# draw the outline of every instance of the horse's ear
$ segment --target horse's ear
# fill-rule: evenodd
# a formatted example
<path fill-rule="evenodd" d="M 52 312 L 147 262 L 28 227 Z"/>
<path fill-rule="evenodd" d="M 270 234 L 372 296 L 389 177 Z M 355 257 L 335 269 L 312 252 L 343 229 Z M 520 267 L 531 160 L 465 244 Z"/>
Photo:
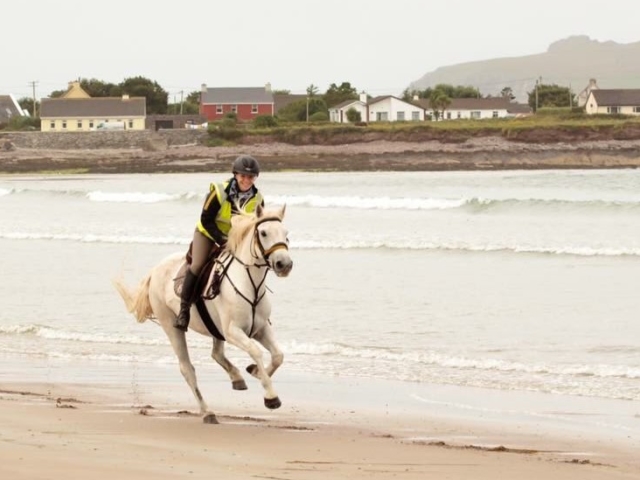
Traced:
<path fill-rule="evenodd" d="M 257 218 L 258 218 L 262 217 L 264 213 L 264 209 L 263 209 L 262 205 L 258 204 L 257 208 L 256 209 L 256 214 Z"/>
<path fill-rule="evenodd" d="M 286 204 L 284 204 L 281 209 L 280 211 L 280 215 L 279 215 L 281 219 L 283 219 L 285 214 L 286 208 Z"/>

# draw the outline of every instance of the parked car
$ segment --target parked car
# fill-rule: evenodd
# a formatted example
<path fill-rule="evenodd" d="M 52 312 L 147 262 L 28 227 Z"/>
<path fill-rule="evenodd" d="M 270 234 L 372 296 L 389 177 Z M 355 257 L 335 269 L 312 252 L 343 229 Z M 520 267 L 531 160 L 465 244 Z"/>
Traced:
<path fill-rule="evenodd" d="M 126 123 L 124 122 L 101 122 L 94 128 L 97 130 L 125 130 L 126 128 Z"/>

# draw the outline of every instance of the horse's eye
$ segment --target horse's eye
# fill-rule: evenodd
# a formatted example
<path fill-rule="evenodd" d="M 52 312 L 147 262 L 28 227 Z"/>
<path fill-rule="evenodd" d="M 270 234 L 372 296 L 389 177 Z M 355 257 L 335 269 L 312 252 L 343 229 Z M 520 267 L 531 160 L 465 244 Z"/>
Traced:
<path fill-rule="evenodd" d="M 289 239 L 287 236 L 286 239 L 285 238 L 287 244 L 289 244 Z"/>
<path fill-rule="evenodd" d="M 262 237 L 266 237 L 267 236 L 267 232 L 263 230 L 263 231 L 260 232 L 260 233 Z"/>

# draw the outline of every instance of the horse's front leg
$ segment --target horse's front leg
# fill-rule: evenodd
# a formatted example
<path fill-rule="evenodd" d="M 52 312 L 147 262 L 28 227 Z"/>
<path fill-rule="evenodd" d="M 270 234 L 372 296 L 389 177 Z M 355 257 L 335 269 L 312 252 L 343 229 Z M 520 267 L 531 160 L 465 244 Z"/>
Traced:
<path fill-rule="evenodd" d="M 253 337 L 269 351 L 271 358 L 271 362 L 265 369 L 267 374 L 271 377 L 282 364 L 284 359 L 284 354 L 280 349 L 275 339 L 272 328 L 269 324 L 266 324 L 264 328 Z M 247 366 L 247 370 L 251 375 L 256 376 L 257 370 L 257 366 L 255 364 Z"/>
<path fill-rule="evenodd" d="M 271 379 L 264 366 L 262 359 L 262 352 L 258 344 L 248 337 L 243 330 L 234 325 L 231 325 L 225 335 L 228 342 L 247 352 L 255 362 L 257 371 L 254 376 L 259 379 L 265 391 L 265 395 L 264 402 L 266 407 L 270 409 L 275 409 L 281 407 L 281 402 L 272 385 Z"/>
<path fill-rule="evenodd" d="M 225 356 L 224 347 L 224 341 L 214 338 L 213 342 L 212 357 L 228 374 L 232 382 L 232 388 L 235 390 L 246 390 L 247 386 L 245 380 L 237 367 Z"/>

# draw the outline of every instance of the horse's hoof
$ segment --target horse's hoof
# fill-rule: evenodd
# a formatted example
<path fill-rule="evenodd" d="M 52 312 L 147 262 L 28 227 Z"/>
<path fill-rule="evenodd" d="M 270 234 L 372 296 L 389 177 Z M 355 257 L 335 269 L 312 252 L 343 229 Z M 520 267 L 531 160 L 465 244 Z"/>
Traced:
<path fill-rule="evenodd" d="M 208 424 L 219 424 L 215 414 L 214 413 L 210 413 L 203 416 L 203 423 Z"/>
<path fill-rule="evenodd" d="M 246 371 L 250 374 L 255 377 L 257 377 L 258 369 L 257 365 L 256 364 L 252 364 L 246 367 Z"/>
<path fill-rule="evenodd" d="M 246 383 L 245 380 L 241 379 L 242 380 L 237 380 L 232 382 L 232 386 L 233 390 L 247 390 L 247 388 L 248 388 Z"/>
<path fill-rule="evenodd" d="M 281 402 L 278 396 L 275 397 L 271 399 L 269 399 L 265 398 L 264 400 L 265 406 L 269 409 L 276 409 L 280 407 L 281 406 Z"/>

